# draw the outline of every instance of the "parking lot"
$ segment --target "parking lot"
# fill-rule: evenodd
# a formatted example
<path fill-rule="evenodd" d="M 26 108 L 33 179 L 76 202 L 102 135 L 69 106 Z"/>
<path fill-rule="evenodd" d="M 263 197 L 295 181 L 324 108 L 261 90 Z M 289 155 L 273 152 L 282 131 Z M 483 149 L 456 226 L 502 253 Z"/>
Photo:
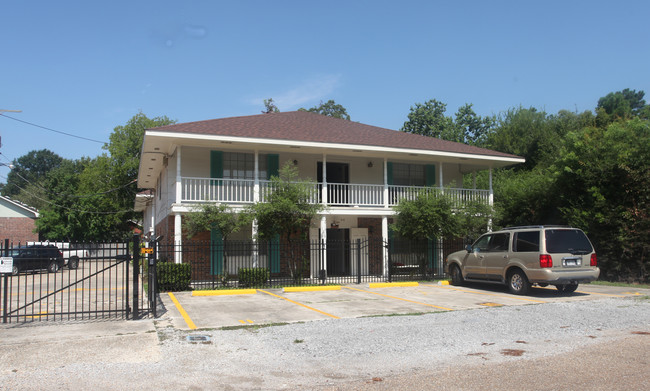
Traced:
<path fill-rule="evenodd" d="M 290 292 L 279 289 L 257 289 L 234 291 L 161 293 L 161 298 L 176 329 L 197 329 L 302 322 L 324 319 L 332 319 L 399 315 L 505 306 L 537 305 L 554 302 L 588 300 L 610 297 L 650 296 L 650 289 L 643 289 L 586 284 L 581 286 L 572 295 L 561 294 L 553 287 L 534 287 L 526 297 L 509 294 L 504 286 L 477 284 L 460 287 L 432 283 L 413 283 L 417 286 L 401 286 L 397 284 L 372 284 L 348 285 L 314 289 L 335 289 L 323 291 L 311 291 L 309 287 L 301 288 L 307 291 Z"/>

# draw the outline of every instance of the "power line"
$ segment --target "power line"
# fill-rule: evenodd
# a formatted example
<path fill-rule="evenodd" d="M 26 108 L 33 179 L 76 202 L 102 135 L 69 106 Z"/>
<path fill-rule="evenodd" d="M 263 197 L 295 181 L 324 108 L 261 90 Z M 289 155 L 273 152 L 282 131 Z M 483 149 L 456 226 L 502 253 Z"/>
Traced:
<path fill-rule="evenodd" d="M 0 112 L 0 116 L 7 118 L 26 124 L 43 129 L 50 131 L 68 136 L 102 144 L 106 144 L 106 142 L 75 135 L 66 132 L 60 131 L 43 126 L 26 121 L 11 117 Z"/>

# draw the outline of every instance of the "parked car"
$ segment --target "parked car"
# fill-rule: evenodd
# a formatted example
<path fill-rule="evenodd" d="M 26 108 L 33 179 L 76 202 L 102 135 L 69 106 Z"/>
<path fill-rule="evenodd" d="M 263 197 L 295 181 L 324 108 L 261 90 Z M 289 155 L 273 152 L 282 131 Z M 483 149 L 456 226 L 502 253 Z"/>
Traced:
<path fill-rule="evenodd" d="M 51 273 L 55 273 L 64 266 L 64 260 L 63 255 L 59 249 L 53 245 L 27 245 L 9 250 L 9 256 L 13 258 L 13 264 L 12 275 L 17 275 L 20 271 L 27 270 L 47 270 Z"/>
<path fill-rule="evenodd" d="M 492 282 L 506 284 L 512 293 L 522 295 L 528 292 L 533 283 L 542 286 L 553 285 L 561 292 L 568 293 L 574 292 L 579 284 L 593 281 L 598 278 L 600 271 L 597 265 L 597 257 L 592 245 L 583 231 L 575 228 L 560 226 L 526 226 L 508 228 L 495 232 L 486 233 L 464 250 L 450 254 L 445 261 L 445 267 L 453 285 L 460 285 L 467 281 Z"/>
<path fill-rule="evenodd" d="M 64 260 L 64 264 L 70 269 L 77 269 L 81 260 L 85 258 L 90 258 L 89 250 L 78 244 L 73 244 L 66 242 L 27 242 L 28 245 L 53 245 L 59 248 L 63 256 Z"/>

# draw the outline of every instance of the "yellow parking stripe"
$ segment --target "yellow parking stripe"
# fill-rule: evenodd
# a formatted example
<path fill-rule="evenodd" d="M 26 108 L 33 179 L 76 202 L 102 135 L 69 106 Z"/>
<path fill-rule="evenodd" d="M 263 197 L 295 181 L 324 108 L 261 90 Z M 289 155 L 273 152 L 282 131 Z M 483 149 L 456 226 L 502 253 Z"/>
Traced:
<path fill-rule="evenodd" d="M 453 311 L 453 309 L 434 305 L 426 303 L 419 302 L 411 300 L 388 295 L 382 294 L 375 292 L 344 286 L 344 288 L 358 291 L 362 292 L 369 293 L 390 298 L 404 301 L 418 304 L 431 307 L 449 311 Z"/>
<path fill-rule="evenodd" d="M 188 326 L 192 330 L 197 328 L 187 313 L 176 298 L 173 293 L 169 292 L 168 293 L 168 294 Z"/>
<path fill-rule="evenodd" d="M 254 289 L 233 289 L 231 290 L 206 290 L 192 291 L 192 296 L 210 296 L 231 295 L 255 294 L 256 294 L 258 290 Z"/>
<path fill-rule="evenodd" d="M 317 312 L 335 319 L 340 319 L 340 318 L 336 316 L 322 311 L 308 306 L 300 303 L 281 296 L 272 293 L 264 290 L 259 289 L 258 291 L 267 294 L 287 301 L 311 310 Z"/>
<path fill-rule="evenodd" d="M 438 288 L 457 291 L 467 293 L 483 295 L 512 299 L 520 300 L 538 303 L 546 303 L 546 301 L 537 300 L 533 299 L 529 299 L 515 296 L 509 296 L 482 292 L 465 290 L 463 289 L 450 287 L 446 286 L 430 285 L 423 285 L 424 286 L 434 287 Z"/>
<path fill-rule="evenodd" d="M 283 292 L 299 292 L 322 291 L 334 291 L 341 290 L 341 286 L 335 285 L 331 285 L 333 286 L 318 286 L 296 287 L 285 287 L 283 288 Z"/>
<path fill-rule="evenodd" d="M 369 288 L 373 289 L 374 288 L 380 288 L 399 287 L 415 287 L 419 285 L 419 283 L 417 282 L 391 282 L 389 283 L 369 283 Z"/>

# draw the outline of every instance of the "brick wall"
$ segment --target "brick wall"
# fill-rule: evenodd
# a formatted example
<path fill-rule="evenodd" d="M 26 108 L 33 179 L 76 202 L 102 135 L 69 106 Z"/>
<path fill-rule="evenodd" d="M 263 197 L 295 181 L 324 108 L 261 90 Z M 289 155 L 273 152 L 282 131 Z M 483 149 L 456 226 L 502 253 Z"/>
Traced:
<path fill-rule="evenodd" d="M 10 243 L 23 243 L 27 241 L 38 241 L 38 233 L 34 233 L 35 227 L 35 222 L 33 219 L 26 217 L 0 217 L 0 240 L 4 241 L 5 239 L 9 239 Z"/>

